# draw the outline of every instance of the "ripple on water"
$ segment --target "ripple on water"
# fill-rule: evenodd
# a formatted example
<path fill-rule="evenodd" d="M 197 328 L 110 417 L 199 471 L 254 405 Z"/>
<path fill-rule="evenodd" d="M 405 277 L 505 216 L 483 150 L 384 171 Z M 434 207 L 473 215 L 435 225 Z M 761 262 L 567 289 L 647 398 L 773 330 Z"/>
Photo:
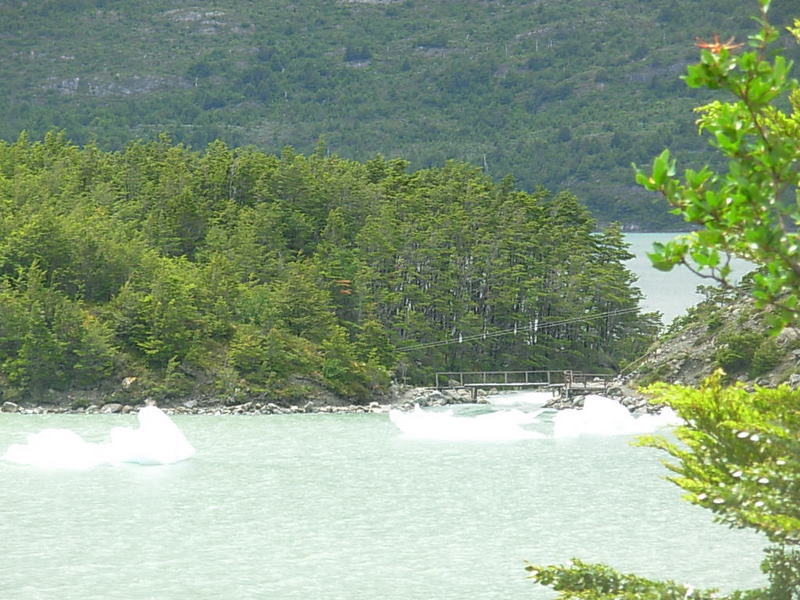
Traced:
<path fill-rule="evenodd" d="M 265 417 L 184 416 L 173 419 L 198 453 L 190 460 L 168 466 L 107 465 L 84 471 L 42 470 L 0 461 L 0 538 L 13 565 L 0 580 L 0 597 L 24 600 L 45 597 L 93 599 L 278 598 L 285 600 L 318 599 L 459 600 L 468 597 L 515 599 L 552 597 L 526 580 L 524 560 L 549 564 L 577 556 L 649 575 L 665 575 L 700 586 L 743 587 L 760 584 L 760 538 L 713 524 L 706 513 L 681 501 L 679 491 L 660 478 L 665 474 L 656 451 L 629 447 L 627 436 L 587 436 L 552 439 L 552 413 L 541 413 L 536 423 L 521 425 L 544 435 L 504 442 L 415 439 L 406 436 L 384 415 L 292 415 Z M 24 441 L 27 434 L 45 427 L 67 427 L 86 439 L 98 439 L 112 427 L 134 423 L 134 417 L 102 415 L 80 417 L 4 415 L 0 422 L 0 449 Z M 480 412 L 456 409 L 452 417 L 481 419 Z"/>

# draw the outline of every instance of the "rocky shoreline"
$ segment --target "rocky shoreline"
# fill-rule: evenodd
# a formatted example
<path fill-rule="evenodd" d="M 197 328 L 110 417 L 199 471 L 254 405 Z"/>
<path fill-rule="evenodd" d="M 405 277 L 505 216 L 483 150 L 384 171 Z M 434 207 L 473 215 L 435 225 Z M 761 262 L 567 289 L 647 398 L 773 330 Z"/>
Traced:
<path fill-rule="evenodd" d="M 659 413 L 664 405 L 651 403 L 647 398 L 628 385 L 630 377 L 616 379 L 602 395 L 618 402 L 634 415 L 653 414 Z M 556 410 L 573 409 L 579 409 L 583 408 L 586 395 L 576 395 L 570 398 L 557 396 L 543 405 L 544 407 Z"/>
<path fill-rule="evenodd" d="M 438 390 L 433 388 L 415 387 L 395 388 L 385 402 L 374 401 L 367 404 L 355 404 L 329 405 L 312 400 L 300 405 L 280 405 L 272 402 L 258 401 L 248 401 L 239 403 L 199 401 L 194 399 L 175 404 L 158 405 L 167 415 L 259 415 L 320 413 L 325 414 L 354 413 L 388 413 L 390 409 L 411 410 L 417 405 L 421 407 L 442 406 L 472 402 L 467 390 Z M 5 401 L 0 406 L 0 412 L 24 414 L 125 414 L 134 413 L 141 407 L 151 403 L 125 404 L 118 402 L 91 404 L 85 407 L 74 407 L 59 405 L 36 404 L 28 405 Z M 486 392 L 478 394 L 478 403 L 485 403 Z"/>
<path fill-rule="evenodd" d="M 271 402 L 255 400 L 235 403 L 219 401 L 189 399 L 183 402 L 159 406 L 167 415 L 265 415 L 298 414 L 346 414 L 387 413 L 393 409 L 405 411 L 413 410 L 416 405 L 423 408 L 456 404 L 475 403 L 467 389 L 438 390 L 434 388 L 395 386 L 383 401 L 374 401 L 367 404 L 352 404 L 332 405 L 314 400 L 299 404 L 282 405 Z M 0 404 L 0 413 L 32 414 L 127 414 L 134 413 L 147 403 L 130 404 L 113 401 L 106 403 L 94 403 L 80 407 L 40 404 L 25 405 L 7 401 Z M 604 395 L 618 401 L 633 414 L 657 413 L 661 407 L 651 404 L 622 382 L 616 382 Z M 544 404 L 544 408 L 558 410 L 583 408 L 585 396 L 577 395 L 570 398 L 555 396 Z M 498 392 L 494 390 L 478 390 L 477 403 L 488 403 L 487 397 Z"/>

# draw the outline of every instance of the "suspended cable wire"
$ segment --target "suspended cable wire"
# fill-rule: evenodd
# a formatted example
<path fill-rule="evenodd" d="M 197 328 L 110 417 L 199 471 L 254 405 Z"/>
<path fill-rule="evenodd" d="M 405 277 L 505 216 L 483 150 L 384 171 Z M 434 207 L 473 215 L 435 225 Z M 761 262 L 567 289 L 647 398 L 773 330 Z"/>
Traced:
<path fill-rule="evenodd" d="M 479 333 L 468 336 L 464 336 L 460 333 L 458 337 L 434 342 L 420 343 L 398 348 L 401 351 L 411 351 L 471 341 L 479 339 L 484 339 L 498 337 L 511 334 L 515 334 L 519 331 L 540 331 L 574 323 L 593 320 L 606 317 L 617 316 L 631 313 L 639 311 L 638 307 L 618 309 L 601 313 L 580 316 L 547 323 L 539 323 L 533 324 L 526 327 L 515 327 L 510 329 Z"/>

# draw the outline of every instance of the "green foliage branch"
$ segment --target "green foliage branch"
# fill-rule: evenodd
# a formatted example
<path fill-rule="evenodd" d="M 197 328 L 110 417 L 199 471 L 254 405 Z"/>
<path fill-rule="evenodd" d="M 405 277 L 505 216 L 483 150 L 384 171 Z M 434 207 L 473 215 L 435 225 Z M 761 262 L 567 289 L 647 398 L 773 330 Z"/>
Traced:
<path fill-rule="evenodd" d="M 559 598 L 563 600 L 649 600 L 711 600 L 720 598 L 714 590 L 695 590 L 689 586 L 670 581 L 656 581 L 635 575 L 621 573 L 605 565 L 586 563 L 578 559 L 573 559 L 569 565 L 547 566 L 527 565 L 526 570 L 531 573 L 531 578 L 541 584 L 550 586 L 556 591 L 560 592 Z"/>
<path fill-rule="evenodd" d="M 797 191 L 800 180 L 800 93 L 797 82 L 789 77 L 790 64 L 780 55 L 767 52 L 779 33 L 767 20 L 770 0 L 760 0 L 759 31 L 748 39 L 749 49 L 738 54 L 732 41 L 705 43 L 699 64 L 689 67 L 686 81 L 690 86 L 724 90 L 735 96 L 732 102 L 715 101 L 700 108 L 699 129 L 711 135 L 711 143 L 728 161 L 727 172 L 717 173 L 708 168 L 685 171 L 682 181 L 675 177 L 675 162 L 666 150 L 654 160 L 650 173 L 637 172 L 637 181 L 649 190 L 661 192 L 673 207 L 673 212 L 700 229 L 657 247 L 651 256 L 655 267 L 667 271 L 681 263 L 698 274 L 729 286 L 731 256 L 743 258 L 762 268 L 753 277 L 752 294 L 761 307 L 770 306 L 774 331 L 800 318 L 800 196 Z M 770 580 L 764 588 L 721 595 L 713 591 L 700 591 L 669 581 L 655 581 L 620 573 L 604 565 L 587 564 L 576 559 L 568 566 L 527 566 L 534 581 L 554 588 L 562 600 L 601 600 L 675 598 L 725 598 L 729 600 L 798 600 L 800 589 L 800 392 L 784 385 L 776 389 L 758 388 L 751 392 L 740 385 L 725 387 L 721 369 L 696 389 L 658 383 L 649 389 L 655 401 L 669 404 L 686 422 L 674 432 L 678 443 L 654 436 L 643 438 L 640 443 L 664 451 L 677 461 L 666 465 L 674 473 L 669 479 L 685 490 L 687 500 L 713 512 L 717 521 L 735 528 L 750 528 L 765 535 L 772 544 L 761 567 Z M 755 348 L 744 349 L 747 339 L 732 340 L 716 360 L 736 368 L 744 368 L 754 357 Z M 791 34 L 800 39 L 800 21 L 796 21 Z M 788 101 L 794 112 L 787 114 L 778 107 Z"/>
<path fill-rule="evenodd" d="M 642 436 L 638 444 L 663 450 L 676 461 L 665 463 L 672 474 L 668 479 L 683 489 L 687 500 L 713 512 L 716 520 L 733 528 L 746 528 L 764 534 L 773 545 L 767 549 L 761 567 L 768 578 L 768 584 L 762 588 L 722 594 L 714 590 L 697 590 L 688 585 L 648 579 L 619 572 L 605 565 L 585 563 L 577 559 L 566 565 L 527 565 L 533 581 L 559 591 L 559 600 L 657 600 L 673 598 L 744 600 L 797 600 L 800 596 L 800 437 L 800 392 L 784 385 L 774 389 L 757 387 L 752 393 L 742 385 L 724 386 L 724 372 L 719 370 L 698 388 L 677 385 L 655 384 L 646 390 L 656 401 L 670 405 L 686 423 L 675 429 L 676 442 L 659 436 Z"/>
<path fill-rule="evenodd" d="M 676 428 L 675 435 L 679 443 L 674 443 L 660 437 L 643 437 L 640 443 L 663 450 L 679 462 L 666 465 L 675 475 L 669 478 L 686 491 L 689 501 L 712 511 L 718 520 L 732 527 L 754 529 L 765 534 L 773 543 L 800 545 L 800 504 L 797 500 L 800 492 L 800 440 L 796 437 L 800 427 L 800 393 L 785 385 L 772 389 L 758 387 L 751 393 L 741 385 L 723 386 L 723 371 L 718 371 L 697 388 L 660 384 L 656 384 L 647 390 L 661 401 L 665 401 L 678 412 L 687 424 Z"/>
<path fill-rule="evenodd" d="M 699 130 L 710 135 L 710 142 L 728 162 L 727 171 L 717 173 L 706 167 L 698 171 L 686 169 L 682 180 L 675 177 L 676 163 L 667 149 L 655 159 L 650 172 L 638 171 L 635 179 L 648 190 L 661 192 L 673 208 L 672 212 L 700 229 L 664 244 L 656 244 L 651 257 L 656 268 L 667 271 L 680 263 L 702 276 L 730 286 L 730 260 L 734 255 L 764 268 L 754 276 L 753 295 L 762 306 L 775 306 L 773 326 L 780 327 L 800 316 L 798 293 L 800 286 L 800 198 L 797 187 L 800 180 L 800 93 L 796 79 L 790 77 L 791 62 L 779 54 L 770 55 L 770 46 L 778 39 L 778 31 L 767 19 L 770 0 L 760 0 L 759 31 L 748 39 L 749 50 L 737 54 L 733 44 L 704 49 L 699 64 L 690 66 L 685 80 L 689 86 L 724 90 L 735 98 L 731 102 L 715 101 L 697 109 Z M 791 34 L 800 39 L 800 22 L 796 22 Z M 789 114 L 780 109 L 780 105 L 788 102 L 792 109 Z"/>

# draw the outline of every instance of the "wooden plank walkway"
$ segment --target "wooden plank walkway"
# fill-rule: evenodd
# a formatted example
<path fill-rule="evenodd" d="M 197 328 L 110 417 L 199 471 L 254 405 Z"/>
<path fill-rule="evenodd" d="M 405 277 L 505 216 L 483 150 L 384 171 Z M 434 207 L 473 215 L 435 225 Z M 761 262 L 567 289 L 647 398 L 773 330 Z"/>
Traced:
<path fill-rule="evenodd" d="M 569 370 L 539 370 L 535 371 L 482 371 L 460 372 L 436 372 L 436 389 L 456 389 L 461 388 L 469 390 L 473 399 L 477 398 L 477 390 L 497 388 L 515 389 L 536 388 L 552 391 L 565 397 L 569 397 L 576 394 L 597 393 L 605 392 L 614 374 L 598 374 Z"/>

